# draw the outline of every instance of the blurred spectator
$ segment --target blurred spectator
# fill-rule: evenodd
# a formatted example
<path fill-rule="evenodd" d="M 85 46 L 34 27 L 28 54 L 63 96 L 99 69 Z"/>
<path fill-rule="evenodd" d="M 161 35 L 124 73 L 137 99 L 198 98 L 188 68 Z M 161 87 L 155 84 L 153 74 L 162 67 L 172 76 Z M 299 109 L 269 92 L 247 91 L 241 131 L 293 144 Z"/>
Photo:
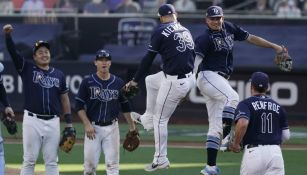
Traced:
<path fill-rule="evenodd" d="M 301 16 L 301 12 L 299 8 L 296 5 L 295 1 L 293 0 L 283 0 L 278 8 L 277 15 L 279 17 L 299 17 Z"/>
<path fill-rule="evenodd" d="M 123 0 L 106 0 L 105 3 L 106 1 L 106 5 L 107 5 L 110 12 L 113 12 L 119 7 Z"/>
<path fill-rule="evenodd" d="M 75 7 L 75 5 L 70 1 L 72 0 L 63 0 L 60 4 L 60 12 L 66 13 L 70 13 L 77 12 L 77 7 Z"/>
<path fill-rule="evenodd" d="M 233 6 L 237 5 L 245 1 L 243 0 L 222 0 L 223 2 L 222 3 L 224 8 L 229 8 Z"/>
<path fill-rule="evenodd" d="M 21 9 L 21 13 L 30 14 L 45 14 L 45 8 L 44 4 L 42 0 L 26 0 L 22 6 Z"/>
<path fill-rule="evenodd" d="M 166 0 L 165 2 L 166 4 L 170 4 L 174 5 L 174 3 L 178 0 Z M 176 8 L 176 10 L 177 10 L 177 9 Z"/>
<path fill-rule="evenodd" d="M 14 11 L 14 7 L 12 1 L 8 0 L 4 0 L 0 2 L 0 13 L 7 14 L 12 14 Z"/>
<path fill-rule="evenodd" d="M 46 9 L 53 9 L 58 2 L 58 0 L 44 0 L 43 3 L 44 1 L 44 5 Z"/>
<path fill-rule="evenodd" d="M 307 10 L 307 0 L 298 0 L 298 6 L 297 4 L 298 8 L 300 8 L 301 11 L 303 11 Z"/>
<path fill-rule="evenodd" d="M 167 1 L 163 0 L 140 0 L 140 2 L 142 6 L 143 11 L 147 13 L 157 13 L 158 8 Z"/>
<path fill-rule="evenodd" d="M 131 1 L 133 0 L 123 0 L 121 4 L 119 6 L 115 11 L 117 13 L 136 13 L 140 12 L 140 5 L 136 2 Z"/>
<path fill-rule="evenodd" d="M 86 3 L 88 4 L 85 4 L 83 11 L 83 13 L 108 13 L 109 11 L 107 5 L 103 2 L 101 1 L 103 0 L 91 0 L 93 1 Z"/>
<path fill-rule="evenodd" d="M 260 11 L 264 11 L 266 8 L 267 4 L 267 0 L 257 0 L 257 10 Z"/>
<path fill-rule="evenodd" d="M 176 11 L 181 12 L 192 12 L 196 11 L 196 7 L 195 3 L 191 0 L 178 0 L 174 2 L 174 6 L 176 10 Z"/>
<path fill-rule="evenodd" d="M 11 0 L 13 4 L 15 10 L 20 10 L 24 2 L 24 0 Z"/>
<path fill-rule="evenodd" d="M 212 5 L 219 6 L 223 6 L 223 0 L 213 0 Z"/>

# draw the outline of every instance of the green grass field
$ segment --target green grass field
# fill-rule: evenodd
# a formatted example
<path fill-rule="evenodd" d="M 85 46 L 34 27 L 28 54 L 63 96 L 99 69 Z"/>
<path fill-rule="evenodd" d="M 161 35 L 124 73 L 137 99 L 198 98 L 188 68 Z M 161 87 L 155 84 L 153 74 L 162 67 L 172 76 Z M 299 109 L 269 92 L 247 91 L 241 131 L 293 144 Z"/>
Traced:
<path fill-rule="evenodd" d="M 166 170 L 160 170 L 149 174 L 142 169 L 146 164 L 151 162 L 154 151 L 154 146 L 142 146 L 133 153 L 121 151 L 121 156 L 120 175 L 144 175 L 148 174 L 157 175 L 185 175 L 198 174 L 205 164 L 206 154 L 204 148 L 181 148 L 170 147 L 168 150 L 168 156 L 171 163 L 171 168 Z M 285 162 L 286 174 L 292 175 L 299 174 L 307 174 L 307 166 L 305 166 L 307 159 L 307 140 L 306 136 L 307 132 L 307 128 L 299 127 L 291 128 L 293 135 L 293 137 L 287 144 L 299 146 L 299 147 L 304 149 L 283 149 L 283 153 Z M 169 141 L 170 143 L 174 141 L 179 142 L 199 143 L 204 141 L 207 126 L 195 125 L 171 125 L 169 128 Z M 60 171 L 62 175 L 82 175 L 83 163 L 83 144 L 77 144 L 73 149 L 70 154 L 66 154 L 60 151 L 59 160 Z M 223 175 L 234 175 L 239 174 L 240 164 L 242 154 L 226 153 L 220 152 L 218 158 L 218 165 L 221 169 Z M 20 168 L 22 160 L 22 145 L 5 143 L 5 152 L 6 166 L 13 168 Z M 153 133 L 142 132 L 140 128 L 142 141 L 146 141 L 153 140 Z M 104 158 L 101 154 L 101 159 L 97 174 L 105 174 L 104 169 Z M 40 156 L 37 162 L 36 171 L 44 171 L 42 156 Z M 121 137 L 123 139 L 128 127 L 120 123 Z M 83 138 L 83 131 L 82 126 L 76 125 L 78 133 L 78 138 Z M 3 132 L 4 136 L 8 137 L 7 133 Z M 16 138 L 19 139 L 21 136 L 17 134 Z"/>

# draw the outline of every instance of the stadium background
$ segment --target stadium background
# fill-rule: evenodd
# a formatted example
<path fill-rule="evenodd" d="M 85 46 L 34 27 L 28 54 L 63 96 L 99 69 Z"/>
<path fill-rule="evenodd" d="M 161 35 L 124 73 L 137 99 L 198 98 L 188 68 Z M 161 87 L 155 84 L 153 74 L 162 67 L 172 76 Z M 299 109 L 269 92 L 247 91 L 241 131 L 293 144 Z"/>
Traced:
<path fill-rule="evenodd" d="M 144 1 L 164 1 L 162 0 L 139 0 L 142 9 L 137 13 L 117 13 L 111 10 L 108 14 L 96 13 L 83 13 L 85 4 L 92 0 L 70 0 L 75 7 L 69 10 L 62 8 L 64 0 L 42 0 L 46 5 L 44 13 L 23 13 L 20 9 L 25 0 L 0 0 L 0 26 L 10 22 L 14 27 L 13 36 L 18 48 L 26 59 L 32 60 L 32 47 L 34 42 L 41 39 L 49 41 L 52 46 L 52 65 L 64 71 L 69 86 L 72 108 L 74 108 L 74 98 L 83 77 L 95 71 L 93 63 L 95 51 L 102 48 L 109 50 L 113 56 L 111 72 L 121 77 L 126 81 L 130 80 L 145 52 L 151 32 L 159 22 L 155 10 L 147 12 L 144 8 Z M 196 5 L 196 11 L 179 12 L 179 21 L 185 26 L 190 29 L 194 38 L 201 34 L 204 27 L 203 23 L 206 8 L 213 3 L 221 2 L 225 10 L 225 18 L 240 25 L 252 33 L 288 47 L 290 54 L 294 60 L 294 70 L 289 73 L 280 72 L 273 62 L 274 52 L 269 49 L 263 49 L 244 43 L 236 43 L 234 54 L 235 71 L 230 80 L 231 85 L 239 94 L 241 100 L 249 95 L 249 75 L 255 71 L 265 71 L 270 75 L 272 84 L 270 94 L 273 98 L 284 106 L 289 114 L 289 119 L 293 132 L 293 138 L 283 148 L 285 158 L 286 174 L 306 174 L 307 170 L 305 165 L 306 159 L 306 139 L 307 111 L 305 99 L 307 99 L 307 78 L 307 44 L 307 19 L 306 14 L 307 0 L 295 0 L 302 13 L 298 16 L 280 16 L 278 12 L 278 4 L 285 0 L 192 0 Z M 207 117 L 206 108 L 197 89 L 193 89 L 188 98 L 177 109 L 170 121 L 169 136 L 170 147 L 169 151 L 172 162 L 172 168 L 164 173 L 168 174 L 198 174 L 204 164 L 205 154 L 203 147 L 204 136 L 207 129 Z M 3 73 L 4 83 L 12 106 L 17 113 L 19 133 L 12 138 L 1 126 L 5 144 L 5 152 L 6 166 L 12 170 L 20 168 L 22 160 L 21 129 L 23 99 L 21 79 L 17 75 L 12 62 L 5 48 L 3 35 L 1 31 L 0 36 L 0 61 L 6 66 Z M 144 164 L 150 162 L 153 151 L 153 133 L 146 133 L 141 130 L 142 143 L 140 149 L 133 153 L 124 153 L 121 149 L 121 174 L 144 174 L 143 168 Z M 84 133 L 78 117 L 74 114 L 79 142 L 69 155 L 60 152 L 59 157 L 61 174 L 82 174 L 83 150 L 82 140 Z M 219 156 L 218 164 L 222 167 L 224 173 L 231 174 L 237 174 L 240 164 L 241 154 L 224 153 Z M 144 113 L 146 93 L 143 82 L 141 82 L 141 92 L 132 101 L 134 110 Z M 37 162 L 36 170 L 40 172 L 44 171 L 42 157 Z M 149 72 L 155 72 L 159 70 L 159 57 Z M 121 133 L 123 139 L 128 127 L 122 123 L 120 128 Z M 265 9 L 259 8 L 259 2 L 265 2 Z M 122 0 L 106 0 L 102 2 L 118 2 Z M 98 172 L 104 172 L 101 165 Z M 292 127 L 298 124 L 302 127 Z M 11 174 L 19 174 L 15 172 Z"/>

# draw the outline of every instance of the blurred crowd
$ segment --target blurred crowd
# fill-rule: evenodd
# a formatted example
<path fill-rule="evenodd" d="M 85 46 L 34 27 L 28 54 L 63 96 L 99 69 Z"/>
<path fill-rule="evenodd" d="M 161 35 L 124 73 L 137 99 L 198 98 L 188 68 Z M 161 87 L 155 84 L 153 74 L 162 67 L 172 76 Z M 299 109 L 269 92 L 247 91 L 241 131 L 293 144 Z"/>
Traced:
<path fill-rule="evenodd" d="M 270 11 L 280 17 L 300 17 L 302 11 L 307 11 L 307 0 L 0 0 L 0 13 L 11 14 L 15 13 L 30 14 L 43 14 L 52 12 L 59 13 L 76 13 L 93 14 L 116 13 L 155 13 L 159 6 L 164 3 L 170 3 L 174 5 L 178 12 L 189 13 L 197 12 L 199 10 L 204 10 L 211 5 L 219 5 L 226 9 L 243 10 L 266 11 Z"/>

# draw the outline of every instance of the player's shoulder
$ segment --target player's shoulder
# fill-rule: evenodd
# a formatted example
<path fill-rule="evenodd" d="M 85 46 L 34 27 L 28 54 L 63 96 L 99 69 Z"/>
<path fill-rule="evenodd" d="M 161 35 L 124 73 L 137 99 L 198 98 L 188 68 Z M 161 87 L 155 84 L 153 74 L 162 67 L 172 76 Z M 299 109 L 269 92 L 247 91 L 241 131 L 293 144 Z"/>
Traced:
<path fill-rule="evenodd" d="M 210 32 L 209 28 L 205 28 L 205 30 L 199 35 L 195 38 L 195 41 L 206 41 L 210 39 Z"/>
<path fill-rule="evenodd" d="M 232 22 L 228 21 L 224 21 L 224 25 L 226 29 L 226 30 L 230 30 L 233 31 L 237 29 L 238 27 L 238 25 Z"/>
<path fill-rule="evenodd" d="M 124 82 L 122 78 L 116 75 L 112 74 L 111 73 L 111 77 L 114 77 L 114 81 L 118 82 L 119 83 L 123 84 Z"/>
<path fill-rule="evenodd" d="M 55 74 L 60 76 L 64 76 L 65 75 L 63 71 L 59 69 L 52 66 L 50 66 L 49 69 L 51 71 L 48 71 L 52 74 Z"/>
<path fill-rule="evenodd" d="M 95 75 L 96 74 L 88 74 L 90 75 L 85 75 L 82 81 L 84 83 L 88 83 L 86 84 L 90 83 L 95 82 L 95 77 L 94 79 Z"/>

